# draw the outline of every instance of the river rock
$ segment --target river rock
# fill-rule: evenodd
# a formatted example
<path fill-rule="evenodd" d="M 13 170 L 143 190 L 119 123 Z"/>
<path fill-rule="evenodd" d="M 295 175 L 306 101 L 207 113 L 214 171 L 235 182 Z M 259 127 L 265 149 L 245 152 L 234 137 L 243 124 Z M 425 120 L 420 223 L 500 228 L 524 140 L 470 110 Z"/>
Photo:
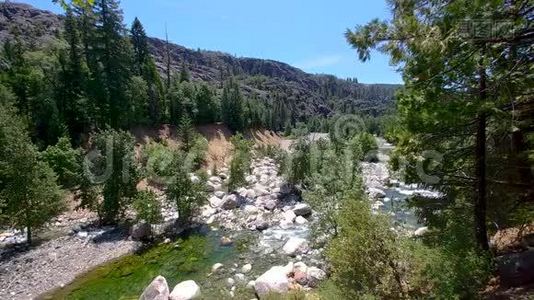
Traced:
<path fill-rule="evenodd" d="M 293 272 L 301 272 L 305 274 L 307 274 L 307 272 L 308 268 L 306 264 L 302 262 L 298 262 L 294 264 Z"/>
<path fill-rule="evenodd" d="M 254 188 L 254 190 L 257 196 L 264 196 L 269 194 L 269 192 L 266 187 L 260 184 L 256 184 Z"/>
<path fill-rule="evenodd" d="M 419 237 L 423 236 L 424 235 L 429 231 L 428 227 L 422 227 L 418 228 L 418 229 L 414 231 L 414 236 Z"/>
<path fill-rule="evenodd" d="M 308 285 L 311 287 L 316 287 L 320 281 L 324 280 L 326 277 L 326 273 L 322 270 L 316 267 L 309 267 L 307 270 L 307 277 Z"/>
<path fill-rule="evenodd" d="M 231 195 L 227 195 L 223 198 L 221 208 L 225 209 L 226 210 L 230 210 L 234 209 L 239 205 L 239 201 L 238 196 L 234 194 L 229 194 Z"/>
<path fill-rule="evenodd" d="M 248 289 L 254 290 L 255 288 L 255 281 L 252 280 L 248 282 L 246 286 Z"/>
<path fill-rule="evenodd" d="M 220 177 L 216 176 L 213 176 L 208 179 L 208 180 L 213 183 L 220 184 L 222 183 L 222 181 Z"/>
<path fill-rule="evenodd" d="M 157 276 L 145 289 L 141 296 L 140 296 L 139 300 L 165 300 L 169 299 L 169 288 L 166 279 L 162 276 Z"/>
<path fill-rule="evenodd" d="M 299 216 L 295 219 L 295 223 L 300 224 L 298 225 L 303 225 L 307 223 L 308 222 L 307 219 L 303 218 L 305 217 Z"/>
<path fill-rule="evenodd" d="M 223 202 L 224 201 L 220 198 L 216 196 L 213 196 L 208 199 L 208 200 L 210 204 L 213 208 L 220 208 L 222 206 Z"/>
<path fill-rule="evenodd" d="M 141 222 L 136 224 L 135 224 L 131 227 L 130 234 L 133 240 L 145 240 L 149 238 L 151 234 L 151 227 L 149 223 L 145 222 Z"/>
<path fill-rule="evenodd" d="M 224 236 L 222 237 L 221 237 L 220 241 L 220 245 L 224 247 L 230 246 L 234 243 L 233 242 L 230 238 Z"/>
<path fill-rule="evenodd" d="M 312 211 L 311 207 L 308 205 L 304 203 L 300 203 L 294 206 L 293 211 L 294 212 L 296 216 L 306 216 L 311 215 Z"/>
<path fill-rule="evenodd" d="M 244 274 L 240 273 L 238 273 L 234 275 L 234 278 L 237 283 L 244 283 L 246 282 L 246 278 Z"/>
<path fill-rule="evenodd" d="M 222 199 L 226 194 L 224 191 L 217 191 L 213 193 L 215 194 L 214 195 L 217 197 Z"/>
<path fill-rule="evenodd" d="M 241 272 L 245 274 L 249 273 L 252 269 L 252 265 L 250 264 L 246 264 L 242 266 L 241 271 Z"/>
<path fill-rule="evenodd" d="M 281 266 L 274 266 L 255 280 L 254 285 L 255 290 L 258 295 L 262 296 L 270 293 L 274 293 L 283 294 L 288 292 L 289 288 L 289 280 L 286 274 L 286 268 Z"/>
<path fill-rule="evenodd" d="M 283 215 L 285 223 L 293 223 L 297 217 L 297 215 L 291 210 L 287 211 L 284 211 Z"/>
<path fill-rule="evenodd" d="M 224 267 L 224 265 L 220 263 L 217 263 L 213 265 L 211 269 L 211 272 L 214 273 L 218 271 L 220 269 Z"/>
<path fill-rule="evenodd" d="M 235 284 L 235 280 L 232 278 L 227 278 L 227 281 L 226 282 L 228 287 L 230 288 L 234 286 Z"/>
<path fill-rule="evenodd" d="M 201 294 L 201 292 L 200 288 L 195 281 L 191 280 L 187 280 L 189 281 L 184 281 L 175 286 L 169 297 L 170 300 L 187 300 L 196 299 L 200 298 Z"/>
<path fill-rule="evenodd" d="M 269 200 L 268 199 L 264 205 L 264 208 L 270 211 L 274 210 L 276 208 L 277 204 L 276 200 L 270 199 Z"/>
<path fill-rule="evenodd" d="M 297 254 L 301 253 L 305 253 L 310 250 L 309 249 L 308 243 L 306 239 L 294 237 L 292 237 L 287 241 L 283 247 L 283 249 L 284 253 L 291 256 L 295 256 Z"/>

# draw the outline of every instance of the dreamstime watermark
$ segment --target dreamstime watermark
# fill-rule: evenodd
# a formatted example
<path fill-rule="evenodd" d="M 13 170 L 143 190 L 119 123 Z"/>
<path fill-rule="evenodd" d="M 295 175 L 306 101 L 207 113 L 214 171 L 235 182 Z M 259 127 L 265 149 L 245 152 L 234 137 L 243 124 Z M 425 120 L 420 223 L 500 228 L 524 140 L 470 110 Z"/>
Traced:
<path fill-rule="evenodd" d="M 506 19 L 500 19 L 496 20 L 492 19 L 465 19 L 460 21 L 459 26 L 459 33 L 461 37 L 475 41 L 480 40 L 494 39 L 505 38 L 507 39 L 512 38 L 516 35 L 516 30 L 513 21 Z"/>
<path fill-rule="evenodd" d="M 142 165 L 132 155 L 133 151 L 129 152 L 128 157 L 116 157 L 114 138 L 109 136 L 104 144 L 104 149 L 93 149 L 84 156 L 83 169 L 85 177 L 94 185 L 104 184 L 113 178 L 114 181 L 119 178 L 124 182 L 129 182 L 135 174 L 131 173 Z M 176 173 L 178 167 L 189 174 L 194 172 L 196 156 L 192 153 L 177 153 L 170 151 L 154 151 L 150 156 L 143 159 L 143 176 L 156 183 L 165 184 L 171 183 Z M 396 169 L 400 175 L 408 173 L 416 175 L 421 183 L 432 185 L 438 184 L 444 179 L 440 175 L 440 167 L 444 162 L 444 154 L 435 150 L 421 151 L 420 156 L 408 158 L 394 155 Z M 379 145 L 382 150 L 372 150 L 365 153 L 358 153 L 344 143 L 345 147 L 332 154 L 337 161 L 337 168 L 336 173 L 341 175 L 348 181 L 360 176 L 362 171 L 360 161 L 373 162 L 386 158 L 385 148 L 394 148 L 386 144 Z M 366 126 L 360 117 L 352 115 L 339 117 L 333 125 L 333 131 L 330 136 L 322 135 L 326 143 L 331 137 L 339 141 L 347 141 L 356 135 L 365 131 Z M 308 170 L 313 174 L 318 174 L 326 168 L 334 167 L 334 165 L 329 166 L 325 151 L 334 151 L 329 145 L 314 140 L 306 139 L 308 156 L 303 162 L 309 166 L 297 166 Z M 293 166 L 291 159 L 299 159 L 298 155 L 288 155 L 285 166 Z M 120 176 L 116 176 L 115 172 L 121 172 Z M 385 141 L 379 140 L 380 144 Z"/>

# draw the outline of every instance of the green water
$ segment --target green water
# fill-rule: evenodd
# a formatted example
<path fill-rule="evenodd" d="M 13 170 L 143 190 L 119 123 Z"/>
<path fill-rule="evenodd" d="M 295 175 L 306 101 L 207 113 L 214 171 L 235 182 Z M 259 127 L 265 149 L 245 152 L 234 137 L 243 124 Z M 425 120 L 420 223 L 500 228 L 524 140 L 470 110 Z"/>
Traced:
<path fill-rule="evenodd" d="M 185 280 L 194 280 L 200 285 L 205 299 L 223 299 L 228 292 L 224 286 L 224 279 L 223 275 L 208 277 L 213 263 L 228 261 L 236 257 L 239 246 L 233 247 L 223 247 L 219 245 L 219 236 L 217 232 L 202 233 L 197 232 L 178 240 L 174 243 L 156 246 L 141 253 L 127 256 L 97 268 L 81 276 L 69 285 L 41 297 L 43 299 L 138 299 L 144 289 L 156 276 L 161 275 L 166 278 L 171 290 L 178 283 Z"/>

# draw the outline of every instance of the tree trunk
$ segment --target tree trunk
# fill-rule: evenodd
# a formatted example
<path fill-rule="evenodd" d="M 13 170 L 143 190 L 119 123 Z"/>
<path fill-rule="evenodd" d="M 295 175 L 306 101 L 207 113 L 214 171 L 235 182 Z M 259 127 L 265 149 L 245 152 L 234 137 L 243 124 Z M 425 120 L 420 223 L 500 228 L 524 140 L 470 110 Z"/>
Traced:
<path fill-rule="evenodd" d="M 27 244 L 30 245 L 32 244 L 32 234 L 31 227 L 29 226 L 26 227 L 27 233 Z"/>
<path fill-rule="evenodd" d="M 485 251 L 489 249 L 487 234 L 486 217 L 486 136 L 487 116 L 484 110 L 478 114 L 477 119 L 476 144 L 475 151 L 475 161 L 476 191 L 475 208 L 474 206 L 476 236 L 477 242 L 481 249 Z M 479 90 L 480 105 L 484 104 L 487 98 L 486 83 L 486 71 L 482 66 L 480 67 Z"/>

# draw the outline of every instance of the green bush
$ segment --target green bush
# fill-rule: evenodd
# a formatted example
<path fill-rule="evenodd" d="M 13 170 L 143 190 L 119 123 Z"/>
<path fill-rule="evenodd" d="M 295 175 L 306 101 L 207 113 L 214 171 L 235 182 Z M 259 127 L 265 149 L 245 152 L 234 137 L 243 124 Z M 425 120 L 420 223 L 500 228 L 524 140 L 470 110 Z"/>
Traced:
<path fill-rule="evenodd" d="M 174 158 L 174 154 L 173 150 L 169 147 L 161 143 L 151 142 L 143 146 L 143 160 L 145 168 L 147 178 L 153 182 L 164 184 L 166 180 L 172 176 L 172 163 Z"/>
<path fill-rule="evenodd" d="M 246 140 L 241 134 L 237 134 L 230 139 L 234 147 L 232 160 L 230 165 L 228 186 L 231 191 L 239 187 L 246 185 L 246 181 L 245 178 L 250 168 L 251 160 L 251 154 L 252 142 Z"/>
<path fill-rule="evenodd" d="M 187 156 L 182 152 L 175 152 L 173 163 L 173 174 L 170 182 L 167 187 L 166 191 L 169 201 L 175 202 L 179 215 L 179 221 L 185 224 L 189 222 L 195 210 L 206 201 L 205 182 L 202 178 L 199 182 L 193 182 L 190 177 L 188 169 L 185 162 Z"/>
<path fill-rule="evenodd" d="M 73 149 L 68 138 L 66 136 L 59 139 L 57 144 L 53 146 L 49 146 L 46 150 L 41 153 L 43 160 L 49 164 L 57 175 L 59 183 L 65 188 L 73 188 L 77 186 L 81 183 L 82 170 L 81 161 L 81 151 L 78 149 Z"/>
<path fill-rule="evenodd" d="M 153 224 L 161 222 L 162 218 L 161 211 L 161 207 L 160 203 L 157 198 L 156 194 L 150 191 L 142 191 L 138 192 L 134 199 L 133 203 L 133 207 L 137 213 L 137 220 L 143 220 L 149 223 Z"/>
<path fill-rule="evenodd" d="M 373 215 L 368 201 L 364 198 L 351 196 L 344 199 L 340 210 L 338 222 L 339 229 L 338 234 L 330 243 L 326 253 L 331 266 L 332 274 L 331 278 L 336 285 L 348 299 L 359 299 L 367 295 L 373 295 L 379 298 L 405 298 L 407 294 L 407 288 L 405 284 L 407 262 L 403 257 L 405 253 L 395 233 L 390 230 L 391 225 L 388 217 L 384 215 Z"/>

